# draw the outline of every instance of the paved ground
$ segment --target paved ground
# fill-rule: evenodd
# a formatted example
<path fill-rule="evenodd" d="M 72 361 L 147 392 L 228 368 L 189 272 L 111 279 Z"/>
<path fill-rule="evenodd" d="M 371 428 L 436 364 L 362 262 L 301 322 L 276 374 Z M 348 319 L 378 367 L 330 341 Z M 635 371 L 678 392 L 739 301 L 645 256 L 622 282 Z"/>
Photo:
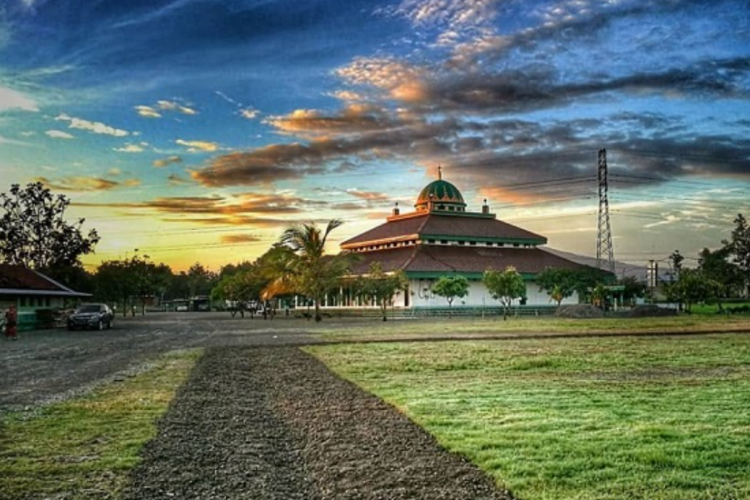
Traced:
<path fill-rule="evenodd" d="M 231 317 L 228 313 L 157 313 L 141 317 L 116 318 L 114 329 L 102 331 L 69 331 L 62 329 L 37 331 L 22 333 L 19 341 L 0 341 L 0 412 L 20 409 L 63 398 L 106 380 L 126 370 L 136 370 L 158 354 L 181 348 L 218 345 L 295 345 L 315 342 L 314 338 L 305 332 L 309 325 L 305 320 L 283 319 L 269 320 Z"/>
<path fill-rule="evenodd" d="M 331 373 L 324 365 L 294 346 L 319 342 L 308 331 L 313 325 L 304 320 L 231 318 L 227 313 L 176 313 L 117 319 L 113 331 L 82 331 L 50 330 L 25 333 L 19 342 L 0 342 L 0 412 L 33 408 L 80 393 L 95 385 L 144 368 L 156 355 L 173 350 L 200 346 L 208 348 L 159 423 L 157 436 L 142 452 L 144 460 L 132 474 L 133 481 L 124 495 L 124 500 L 183 499 L 286 499 L 396 500 L 401 499 L 510 500 L 512 495 L 495 487 L 491 479 L 466 460 L 443 450 L 432 437 L 390 406 Z"/>

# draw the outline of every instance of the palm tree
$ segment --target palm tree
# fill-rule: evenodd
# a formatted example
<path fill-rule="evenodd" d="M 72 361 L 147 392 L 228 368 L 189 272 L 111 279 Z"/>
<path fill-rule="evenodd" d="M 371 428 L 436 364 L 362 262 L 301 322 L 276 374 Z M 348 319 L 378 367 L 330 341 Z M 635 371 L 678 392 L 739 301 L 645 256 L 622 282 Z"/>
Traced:
<path fill-rule="evenodd" d="M 332 219 L 327 225 L 323 232 L 315 223 L 309 223 L 289 228 L 284 232 L 280 240 L 281 244 L 290 250 L 289 260 L 281 280 L 291 284 L 291 288 L 297 292 L 313 300 L 315 309 L 315 322 L 321 321 L 320 303 L 327 293 L 338 286 L 343 275 L 347 272 L 350 260 L 347 255 L 325 256 L 325 246 L 327 238 L 332 231 L 343 224 L 342 220 Z"/>

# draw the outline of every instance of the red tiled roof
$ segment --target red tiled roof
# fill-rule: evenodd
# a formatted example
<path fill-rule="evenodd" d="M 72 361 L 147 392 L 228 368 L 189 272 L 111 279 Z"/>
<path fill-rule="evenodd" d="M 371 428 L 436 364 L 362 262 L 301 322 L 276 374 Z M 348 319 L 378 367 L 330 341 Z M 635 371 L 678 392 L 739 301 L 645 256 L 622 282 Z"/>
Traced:
<path fill-rule="evenodd" d="M 26 290 L 38 290 L 61 291 L 55 284 L 41 275 L 27 268 L 20 266 L 5 264 L 0 264 L 0 288 Z"/>
<path fill-rule="evenodd" d="M 402 239 L 412 235 L 427 236 L 438 236 L 466 238 L 479 238 L 501 240 L 536 240 L 540 243 L 547 242 L 544 237 L 510 224 L 498 220 L 494 218 L 451 215 L 441 215 L 429 213 L 422 216 L 411 217 L 389 221 L 346 241 L 341 244 L 342 248 L 361 246 L 371 242 L 381 242 L 385 240 Z"/>
<path fill-rule="evenodd" d="M 419 233 L 429 235 L 441 235 L 459 237 L 470 237 L 500 239 L 530 239 L 547 241 L 544 237 L 518 227 L 493 218 L 447 216 L 430 215 Z"/>
<path fill-rule="evenodd" d="M 58 296 L 70 296 L 79 297 L 90 296 L 88 294 L 76 292 L 55 281 L 41 273 L 36 272 L 23 266 L 6 264 L 0 264 L 0 293 L 10 294 L 27 292 L 39 295 L 40 293 Z"/>
<path fill-rule="evenodd" d="M 586 267 L 538 248 L 509 248 L 462 246 L 419 245 L 417 246 L 360 253 L 362 258 L 354 267 L 353 274 L 362 274 L 367 272 L 371 263 L 375 261 L 381 262 L 386 272 L 398 269 L 410 272 L 447 273 L 453 272 L 470 273 L 481 273 L 490 268 L 501 270 L 513 265 L 520 273 L 536 274 L 548 267 L 578 269 Z"/>

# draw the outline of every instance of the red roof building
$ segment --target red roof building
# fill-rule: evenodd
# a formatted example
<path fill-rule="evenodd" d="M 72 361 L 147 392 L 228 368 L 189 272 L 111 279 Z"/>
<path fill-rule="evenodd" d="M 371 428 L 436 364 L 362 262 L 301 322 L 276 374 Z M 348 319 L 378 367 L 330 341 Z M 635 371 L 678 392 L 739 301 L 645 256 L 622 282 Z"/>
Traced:
<path fill-rule="evenodd" d="M 545 237 L 499 220 L 491 213 L 486 201 L 480 212 L 468 212 L 462 195 L 454 185 L 440 178 L 426 186 L 419 195 L 413 212 L 401 214 L 398 205 L 385 223 L 343 242 L 340 247 L 343 251 L 355 253 L 361 257 L 352 272 L 357 275 L 366 274 L 373 262 L 380 262 L 385 272 L 404 271 L 409 281 L 409 292 L 398 297 L 395 305 L 402 307 L 433 307 L 446 305 L 445 300 L 430 293 L 431 285 L 442 276 L 461 274 L 471 281 L 470 294 L 461 301 L 468 306 L 497 305 L 480 280 L 487 269 L 503 270 L 509 266 L 515 267 L 527 282 L 527 305 L 549 305 L 553 303 L 545 292 L 540 292 L 534 282 L 534 276 L 548 267 L 574 269 L 586 267 L 540 248 L 548 242 Z M 567 298 L 564 303 L 578 303 L 578 296 Z"/>
<path fill-rule="evenodd" d="M 55 309 L 64 307 L 66 300 L 77 300 L 90 297 L 90 294 L 77 292 L 63 285 L 41 273 L 18 265 L 0 264 L 0 310 L 4 310 L 12 304 L 17 306 L 20 323 L 34 323 L 37 311 L 41 309 Z"/>

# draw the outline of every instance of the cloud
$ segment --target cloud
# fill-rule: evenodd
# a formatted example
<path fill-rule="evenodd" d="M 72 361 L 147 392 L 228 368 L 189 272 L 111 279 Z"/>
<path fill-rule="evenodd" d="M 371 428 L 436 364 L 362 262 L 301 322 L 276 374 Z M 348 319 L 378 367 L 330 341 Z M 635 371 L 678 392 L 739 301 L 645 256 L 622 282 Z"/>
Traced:
<path fill-rule="evenodd" d="M 382 131 L 387 129 L 404 125 L 403 121 L 390 116 L 386 111 L 371 105 L 359 104 L 350 104 L 338 113 L 325 113 L 321 111 L 299 109 L 285 116 L 276 116 L 268 118 L 264 123 L 271 125 L 281 132 L 313 137 L 325 136 L 334 133 L 340 136 L 368 131 Z"/>
<path fill-rule="evenodd" d="M 122 175 L 122 170 L 118 168 L 112 168 L 108 170 L 108 175 L 111 176 L 116 177 Z"/>
<path fill-rule="evenodd" d="M 69 116 L 65 114 L 60 114 L 54 119 L 57 121 L 65 121 L 69 123 L 69 128 L 76 129 L 85 130 L 96 134 L 107 135 L 118 137 L 122 137 L 130 135 L 130 132 L 112 127 L 100 122 L 94 122 Z"/>
<path fill-rule="evenodd" d="M 178 185 L 182 185 L 188 182 L 188 180 L 177 174 L 171 174 L 168 176 L 168 180 L 169 184 L 174 186 Z"/>
<path fill-rule="evenodd" d="M 163 112 L 173 112 L 186 115 L 194 115 L 198 114 L 198 111 L 176 100 L 160 100 L 154 105 L 139 105 L 134 107 L 134 108 L 140 116 L 147 118 L 163 118 Z"/>
<path fill-rule="evenodd" d="M 288 225 L 291 221 L 281 218 L 269 217 L 269 215 L 277 216 L 298 215 L 307 211 L 312 207 L 321 207 L 321 202 L 300 198 L 287 194 L 270 195 L 266 194 L 247 193 L 233 196 L 162 197 L 143 202 L 88 203 L 80 202 L 73 204 L 80 207 L 122 209 L 131 214 L 135 211 L 142 210 L 171 216 L 161 220 L 188 222 L 213 225 L 247 225 L 263 227 L 274 227 L 282 225 Z"/>
<path fill-rule="evenodd" d="M 398 101 L 411 102 L 423 101 L 426 96 L 426 80 L 428 72 L 426 68 L 418 66 L 390 57 L 379 57 L 375 58 L 357 57 L 349 64 L 336 70 L 334 74 L 349 84 L 354 85 L 370 87 L 386 92 L 386 95 Z"/>
<path fill-rule="evenodd" d="M 162 168 L 167 166 L 171 164 L 178 163 L 182 162 L 182 157 L 174 155 L 164 159 L 158 159 L 153 162 L 153 166 L 157 168 Z"/>
<path fill-rule="evenodd" d="M 157 110 L 150 106 L 143 105 L 139 105 L 134 108 L 140 116 L 148 118 L 160 118 L 163 116 Z"/>
<path fill-rule="evenodd" d="M 37 102 L 18 91 L 5 87 L 0 86 L 0 113 L 9 110 L 18 110 L 32 112 L 38 112 L 39 110 Z"/>
<path fill-rule="evenodd" d="M 222 235 L 220 239 L 222 243 L 239 243 L 237 244 L 246 243 L 252 243 L 262 241 L 259 237 L 249 234 L 232 234 L 230 235 Z"/>
<path fill-rule="evenodd" d="M 44 132 L 48 136 L 52 138 L 61 139 L 65 139 L 70 140 L 75 138 L 76 137 L 71 134 L 63 131 L 55 130 L 48 130 Z"/>
<path fill-rule="evenodd" d="M 387 201 L 391 199 L 390 195 L 385 193 L 368 191 L 361 191 L 355 188 L 346 190 L 347 193 L 358 198 L 369 201 Z"/>
<path fill-rule="evenodd" d="M 159 100 L 157 103 L 158 108 L 162 110 L 168 111 L 172 111 L 187 115 L 195 115 L 199 113 L 194 109 L 175 101 Z"/>
<path fill-rule="evenodd" d="M 95 177 L 74 176 L 53 180 L 43 177 L 37 177 L 32 180 L 35 182 L 41 182 L 46 186 L 54 190 L 63 191 L 84 192 L 91 191 L 105 191 L 125 187 L 133 187 L 142 183 L 137 179 L 129 179 L 121 182 Z"/>
<path fill-rule="evenodd" d="M 189 152 L 213 152 L 218 151 L 219 147 L 218 143 L 206 141 L 190 141 L 179 139 L 174 142 L 177 144 L 187 147 Z"/>
<path fill-rule="evenodd" d="M 241 117 L 248 119 L 254 119 L 258 116 L 260 112 L 258 110 L 251 108 L 247 108 L 245 109 L 241 109 L 239 112 Z"/>
<path fill-rule="evenodd" d="M 124 147 L 118 148 L 113 148 L 113 150 L 118 152 L 133 153 L 140 153 L 145 151 L 144 147 L 149 145 L 143 141 L 142 143 L 137 144 L 127 143 Z"/>

